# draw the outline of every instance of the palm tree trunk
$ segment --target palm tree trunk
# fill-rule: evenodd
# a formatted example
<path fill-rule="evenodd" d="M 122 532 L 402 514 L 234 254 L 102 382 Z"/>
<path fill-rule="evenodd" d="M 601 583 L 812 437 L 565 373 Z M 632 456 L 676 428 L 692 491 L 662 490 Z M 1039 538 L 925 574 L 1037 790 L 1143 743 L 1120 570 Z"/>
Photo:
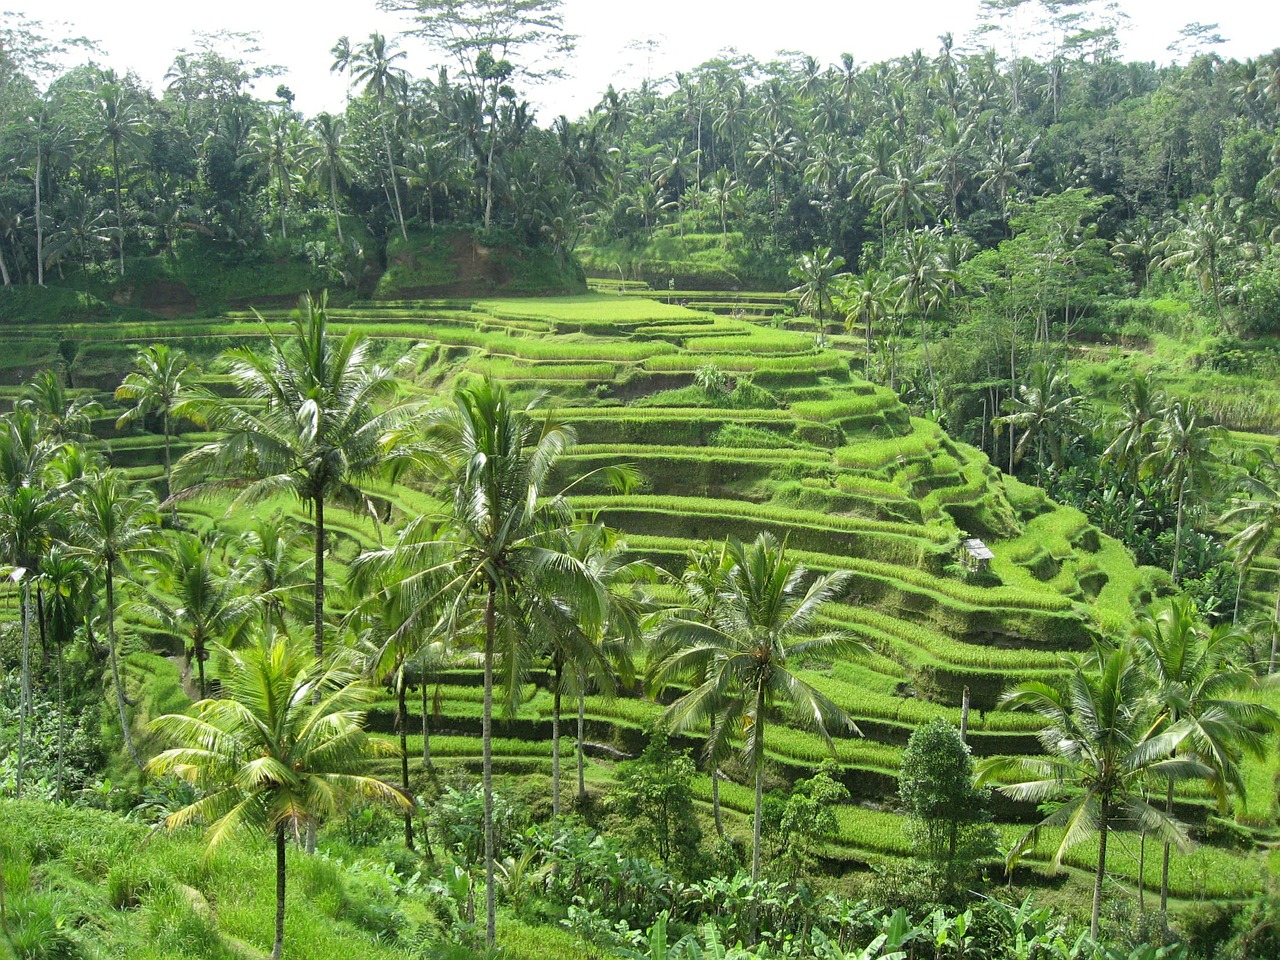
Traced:
<path fill-rule="evenodd" d="M 1280 646 L 1280 593 L 1278 591 L 1275 604 L 1271 634 L 1271 645 L 1268 669 L 1268 674 L 1274 674 L 1276 670 L 1278 650 Z"/>
<path fill-rule="evenodd" d="M 345 246 L 342 230 L 337 198 L 337 192 L 336 173 L 331 166 L 330 171 L 330 178 L 331 200 L 337 236 L 340 246 Z"/>
<path fill-rule="evenodd" d="M 324 559 L 325 547 L 324 502 L 323 497 L 316 495 L 313 499 L 314 509 L 314 576 L 313 593 L 314 653 L 318 664 L 323 661 L 324 651 L 324 624 L 323 615 L 324 593 Z M 316 847 L 316 826 L 314 821 L 308 821 L 304 840 L 306 854 L 314 854 Z M 320 703 L 320 690 L 317 688 L 314 694 L 314 702 Z"/>
<path fill-rule="evenodd" d="M 58 803 L 63 801 L 64 762 L 65 758 L 65 714 L 63 672 L 63 651 L 60 639 L 56 651 L 57 685 L 56 699 L 58 712 L 57 735 L 56 790 L 55 796 Z M 41 588 L 37 588 L 37 616 L 41 634 L 42 649 L 47 644 L 45 615 L 43 605 L 43 593 Z"/>
<path fill-rule="evenodd" d="M 1102 807 L 1101 821 L 1099 827 L 1099 853 L 1094 885 L 1092 904 L 1090 936 L 1096 941 L 1098 936 L 1098 932 L 1102 891 L 1105 873 L 1106 856 L 1109 826 L 1109 822 L 1105 801 Z"/>
<path fill-rule="evenodd" d="M 122 278 L 125 272 L 124 263 L 123 245 L 124 239 L 122 209 L 120 193 L 121 189 L 120 181 L 119 144 L 117 140 L 112 140 L 112 160 L 114 180 L 114 196 L 118 235 L 117 244 L 119 263 L 119 274 Z"/>
<path fill-rule="evenodd" d="M 486 886 L 486 926 L 485 941 L 487 949 L 492 950 L 496 944 L 495 855 L 495 842 L 493 814 L 492 765 L 492 722 L 495 638 L 496 630 L 496 583 L 489 581 L 484 616 L 485 639 L 484 644 L 482 731 L 482 772 L 484 807 L 484 843 Z"/>
<path fill-rule="evenodd" d="M 1147 836 L 1147 830 L 1142 830 L 1140 836 L 1140 844 L 1138 878 L 1138 885 L 1139 907 L 1140 914 L 1145 914 L 1146 910 L 1145 883 L 1144 884 L 1145 870 L 1145 848 Z"/>
<path fill-rule="evenodd" d="M 26 759 L 26 736 L 30 713 L 31 688 L 30 639 L 31 601 L 29 580 L 24 578 L 22 583 L 21 644 L 21 695 L 15 795 L 18 800 L 22 798 L 23 781 Z"/>
<path fill-rule="evenodd" d="M 410 795 L 409 770 L 407 748 L 407 726 L 408 722 L 404 670 L 404 663 L 401 662 L 396 673 L 397 701 L 396 723 L 400 741 L 401 785 L 406 795 Z M 415 850 L 412 816 L 412 808 L 407 808 L 404 813 L 405 841 L 407 849 Z"/>
<path fill-rule="evenodd" d="M 176 528 L 178 524 L 178 517 L 176 503 L 173 499 L 171 456 L 170 424 L 168 404 L 166 401 L 163 411 L 162 423 L 164 438 L 164 461 L 166 488 L 166 500 L 170 502 L 171 510 L 172 524 Z M 202 697 L 205 695 L 202 688 Z"/>
<path fill-rule="evenodd" d="M 1167 841 L 1163 843 L 1162 854 L 1161 886 L 1160 895 L 1160 909 L 1162 913 L 1167 911 L 1169 883 L 1169 875 L 1171 844 Z M 1167 786 L 1166 804 L 1165 808 L 1166 814 L 1171 816 L 1173 811 L 1173 783 L 1171 779 Z"/>
<path fill-rule="evenodd" d="M 753 825 L 752 880 L 757 881 L 760 875 L 761 859 L 763 788 L 764 760 L 764 712 L 765 702 L 763 685 L 758 685 L 753 721 L 755 790 Z"/>
<path fill-rule="evenodd" d="M 403 239 L 407 242 L 408 238 L 401 203 L 391 150 L 390 140 L 386 125 L 385 114 L 381 120 L 381 126 L 392 191 L 394 199 L 397 220 Z"/>
<path fill-rule="evenodd" d="M 207 695 L 205 668 L 205 653 L 203 639 L 198 637 L 194 643 L 194 653 L 197 665 L 198 681 L 198 686 L 201 700 L 205 699 Z"/>
<path fill-rule="evenodd" d="M 276 850 L 276 903 L 275 938 L 271 956 L 272 960 L 279 960 L 282 956 L 283 946 L 285 911 L 286 877 L 286 841 L 284 825 L 279 823 L 276 828 L 275 836 Z"/>
<path fill-rule="evenodd" d="M 563 664 L 558 650 L 554 657 L 553 681 L 552 756 L 553 761 L 552 778 L 553 809 L 552 814 L 553 820 L 558 820 L 560 815 L 560 784 L 561 780 L 560 747 L 560 725 Z"/>
<path fill-rule="evenodd" d="M 43 244 L 42 183 L 42 165 L 43 153 L 41 145 L 37 145 L 35 169 L 34 174 L 34 204 L 36 239 L 36 261 L 37 285 L 44 286 Z"/>
<path fill-rule="evenodd" d="M 1184 512 L 1184 501 L 1187 482 L 1185 476 L 1179 487 L 1176 515 L 1175 544 L 1174 554 L 1171 569 L 1171 578 L 1176 586 L 1179 569 L 1181 542 Z"/>
<path fill-rule="evenodd" d="M 429 712 L 428 693 L 425 668 L 421 679 L 422 685 L 421 695 L 422 707 L 422 734 L 423 738 L 422 761 L 425 770 L 430 770 L 431 766 L 429 731 Z"/>
<path fill-rule="evenodd" d="M 115 612 L 113 561 L 108 559 L 106 567 L 106 583 L 109 654 L 123 739 L 130 756 L 141 771 L 143 764 L 133 741 L 126 713 L 126 698 L 120 670 L 114 626 Z"/>
<path fill-rule="evenodd" d="M 577 730 L 577 759 L 578 801 L 580 805 L 586 801 L 587 797 L 585 786 L 584 759 L 585 725 L 585 694 L 580 684 L 578 693 Z"/>

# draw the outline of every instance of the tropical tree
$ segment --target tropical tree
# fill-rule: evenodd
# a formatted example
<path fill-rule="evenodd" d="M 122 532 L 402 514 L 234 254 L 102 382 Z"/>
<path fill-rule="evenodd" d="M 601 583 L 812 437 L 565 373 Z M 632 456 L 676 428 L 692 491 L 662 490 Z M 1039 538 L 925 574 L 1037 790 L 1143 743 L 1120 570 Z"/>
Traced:
<path fill-rule="evenodd" d="M 725 548 L 731 565 L 712 623 L 677 616 L 664 625 L 661 636 L 675 648 L 657 665 L 654 678 L 658 685 L 689 674 L 706 678 L 666 709 L 662 720 L 675 732 L 717 716 L 707 746 L 714 753 L 735 730 L 743 730 L 743 756 L 754 776 L 755 794 L 753 829 L 752 879 L 760 878 L 766 723 L 769 709 L 779 703 L 786 705 L 796 720 L 815 729 L 834 751 L 828 727 L 858 731 L 843 709 L 801 678 L 794 669 L 807 658 L 844 656 L 863 650 L 862 645 L 845 632 L 820 630 L 819 616 L 824 606 L 837 597 L 849 576 L 839 572 L 817 577 L 805 588 L 806 571 L 771 535 L 763 533 L 749 546 L 731 537 Z"/>
<path fill-rule="evenodd" d="M 148 125 L 132 92 L 111 77 L 96 90 L 93 102 L 97 123 L 96 139 L 99 145 L 107 148 L 112 171 L 116 238 L 120 275 L 124 276 L 124 220 L 121 194 L 122 190 L 122 173 L 131 153 L 144 147 Z"/>
<path fill-rule="evenodd" d="M 1226 812 L 1230 790 L 1244 794 L 1241 763 L 1244 750 L 1260 756 L 1264 749 L 1263 726 L 1275 727 L 1278 717 L 1267 707 L 1236 698 L 1236 694 L 1255 683 L 1255 676 L 1232 661 L 1241 636 L 1229 626 L 1209 630 L 1199 617 L 1192 600 L 1176 598 L 1158 612 L 1142 610 L 1132 632 L 1143 670 L 1149 676 L 1149 695 L 1156 713 L 1154 724 L 1158 727 L 1184 726 L 1188 729 L 1180 749 L 1195 756 L 1208 770 L 1208 782 L 1221 812 Z M 1163 843 L 1160 911 L 1167 910 L 1170 842 Z M 1164 813 L 1172 817 L 1173 785 L 1171 779 L 1167 784 Z"/>
<path fill-rule="evenodd" d="M 1050 862 L 1056 871 L 1068 849 L 1096 835 L 1099 849 L 1095 873 L 1091 917 L 1091 937 L 1097 938 L 1109 836 L 1116 829 L 1141 830 L 1185 848 L 1190 845 L 1184 825 L 1148 802 L 1144 786 L 1152 780 L 1167 779 L 1173 781 L 1206 777 L 1210 768 L 1189 756 L 1175 756 L 1175 752 L 1190 731 L 1185 722 L 1154 727 L 1144 694 L 1147 684 L 1135 646 L 1124 643 L 1111 649 L 1098 649 L 1088 663 L 1077 665 L 1068 678 L 1065 690 L 1036 680 L 1020 684 L 1001 698 L 1002 709 L 1029 709 L 1041 715 L 1045 724 L 1038 736 L 1045 750 L 1044 757 L 1000 758 L 984 763 L 979 772 L 979 783 L 998 777 L 1010 781 L 996 788 L 1014 800 L 1036 804 L 1056 802 L 1052 812 L 1031 829 L 1008 851 L 1007 865 L 1010 870 L 1047 829 L 1062 829 L 1062 838 Z"/>
<path fill-rule="evenodd" d="M 173 498 L 171 450 L 171 418 L 178 414 L 181 399 L 193 390 L 200 372 L 197 364 L 189 360 L 182 351 L 161 343 L 145 347 L 135 357 L 133 369 L 125 377 L 115 392 L 115 399 L 133 401 L 133 405 L 117 419 L 117 429 L 122 429 L 156 413 L 160 414 L 164 446 L 166 496 L 171 505 L 173 523 L 177 525 L 177 505 Z"/>
<path fill-rule="evenodd" d="M 856 325 L 861 325 L 865 331 L 867 362 L 873 356 L 873 332 L 876 325 L 884 321 L 893 310 L 893 297 L 888 278 L 880 271 L 866 270 L 860 274 L 847 274 L 841 281 L 832 297 L 834 308 L 845 315 L 845 329 L 851 333 Z"/>
<path fill-rule="evenodd" d="M 119 470 L 108 470 L 89 477 L 78 486 L 71 524 L 73 551 L 98 568 L 105 588 L 106 617 L 108 650 L 124 744 L 136 764 L 141 768 L 142 762 L 133 740 L 126 711 L 127 699 L 120 668 L 115 626 L 117 605 L 115 596 L 116 576 L 134 564 L 157 557 L 158 518 L 155 497 L 148 491 L 133 488 Z"/>
<path fill-rule="evenodd" d="M 389 462 L 388 441 L 414 408 L 401 392 L 397 372 L 407 367 L 413 354 L 405 354 L 389 364 L 375 363 L 369 342 L 353 330 L 341 338 L 329 335 L 327 295 L 315 300 L 304 294 L 289 337 L 283 341 L 272 335 L 265 353 L 245 346 L 223 354 L 236 396 L 225 398 L 206 390 L 190 399 L 184 409 L 187 414 L 222 432 L 223 436 L 186 454 L 176 467 L 179 482 L 196 482 L 179 497 L 238 490 L 233 506 L 257 502 L 283 491 L 303 501 L 312 515 L 314 538 L 313 603 L 314 650 L 318 659 L 324 656 L 324 562 L 326 551 L 325 506 L 330 502 L 373 508 L 357 484 L 371 478 Z"/>
<path fill-rule="evenodd" d="M 329 194 L 336 236 L 341 246 L 344 242 L 339 204 L 339 186 L 348 182 L 354 171 L 349 148 L 345 140 L 346 124 L 342 117 L 322 112 L 311 121 L 312 138 L 303 145 L 302 159 L 310 175 L 318 182 L 323 183 Z"/>
<path fill-rule="evenodd" d="M 163 715 L 152 724 L 159 735 L 180 745 L 155 756 L 146 769 L 157 776 L 174 775 L 193 783 L 201 792 L 200 799 L 165 818 L 169 829 L 200 821 L 208 825 L 207 841 L 211 849 L 239 831 L 273 836 L 276 855 L 276 909 L 273 960 L 283 955 L 286 882 L 286 844 L 291 834 L 296 840 L 307 827 L 341 813 L 353 798 L 366 797 L 384 800 L 406 809 L 413 803 L 403 792 L 363 772 L 380 743 L 367 737 L 363 728 L 364 713 L 373 693 L 349 666 L 336 662 L 326 666 L 278 638 L 268 646 L 252 647 L 241 653 L 223 652 L 229 662 L 222 698 L 197 702 L 190 715 Z"/>
<path fill-rule="evenodd" d="M 232 549 L 236 575 L 261 611 L 263 638 L 270 638 L 274 630 L 286 636 L 289 632 L 289 618 L 306 619 L 308 614 L 306 592 L 312 582 L 311 559 L 303 555 L 306 533 L 291 519 L 276 513 L 269 516 L 256 515 L 249 526 L 237 539 Z"/>
<path fill-rule="evenodd" d="M 152 588 L 129 607 L 145 623 L 183 641 L 189 669 L 194 662 L 198 678 L 197 686 L 202 700 L 208 695 L 205 664 L 213 644 L 233 646 L 245 632 L 257 598 L 247 590 L 243 574 L 236 568 L 229 569 L 217 561 L 214 543 L 207 543 L 195 534 L 178 532 L 166 537 L 162 559 L 153 566 Z"/>
<path fill-rule="evenodd" d="M 1210 478 L 1209 467 L 1218 459 L 1212 448 L 1212 441 L 1222 434 L 1222 430 L 1200 416 L 1193 401 L 1175 400 L 1164 409 L 1156 434 L 1152 451 L 1143 462 L 1142 469 L 1145 474 L 1160 473 L 1169 488 L 1176 491 L 1176 518 L 1174 551 L 1170 574 L 1176 583 L 1178 579 L 1185 511 L 1189 502 Z"/>
<path fill-rule="evenodd" d="M 566 499 L 548 489 L 550 474 L 573 440 L 572 430 L 553 420 L 536 421 L 531 407 L 517 411 L 503 387 L 491 379 L 454 389 L 451 405 L 429 415 L 421 461 L 434 476 L 448 505 L 444 518 L 421 517 L 407 525 L 398 562 L 409 572 L 400 586 L 413 592 L 410 603 L 426 608 L 442 602 L 444 631 L 456 637 L 476 618 L 474 603 L 479 603 L 479 632 L 483 641 L 484 697 L 480 731 L 483 760 L 486 944 L 495 941 L 493 779 L 493 711 L 495 679 L 500 653 L 507 702 L 514 700 L 522 670 L 533 651 L 531 637 L 539 627 L 550 631 L 563 619 L 562 603 L 590 622 L 603 621 L 604 598 L 579 564 L 562 549 L 573 515 Z M 414 535 L 412 527 L 439 523 L 438 536 Z"/>
<path fill-rule="evenodd" d="M 846 261 L 840 255 L 833 255 L 831 248 L 819 246 L 810 252 L 802 253 L 795 264 L 788 271 L 790 277 L 799 284 L 788 292 L 799 295 L 798 308 L 822 323 L 831 308 L 833 297 L 841 280 L 849 275 L 842 271 Z"/>
<path fill-rule="evenodd" d="M 1005 403 L 1006 415 L 992 420 L 994 427 L 1022 431 L 1015 444 L 1011 444 L 1011 467 L 1022 459 L 1034 443 L 1037 450 L 1037 476 L 1042 481 L 1046 462 L 1046 447 L 1055 470 L 1062 468 L 1064 446 L 1086 431 L 1078 415 L 1084 398 L 1073 390 L 1065 373 L 1042 362 L 1036 362 L 1028 372 L 1028 383 L 1019 385 L 1017 395 Z"/>
<path fill-rule="evenodd" d="M 56 798 L 61 802 L 64 798 L 66 731 L 66 717 L 64 671 L 65 650 L 85 619 L 89 597 L 86 587 L 90 581 L 91 571 L 84 558 L 77 556 L 65 543 L 54 542 L 41 560 L 37 588 L 37 609 L 42 612 L 47 638 L 55 651 L 57 723 Z"/>
<path fill-rule="evenodd" d="M 1159 422 L 1159 412 L 1165 405 L 1164 397 L 1148 371 L 1135 375 L 1123 385 L 1121 391 L 1120 410 L 1111 425 L 1116 434 L 1104 451 L 1103 458 L 1111 461 L 1135 483 L 1139 467 L 1152 451 L 1153 434 Z"/>
<path fill-rule="evenodd" d="M 1280 526 L 1280 461 L 1273 446 L 1257 447 L 1254 452 L 1254 465 L 1250 472 L 1241 478 L 1244 496 L 1232 498 L 1232 507 L 1221 517 L 1224 525 L 1242 522 L 1246 524 L 1228 540 L 1228 546 L 1236 552 L 1236 563 L 1242 583 L 1256 561 L 1271 544 Z M 1273 630 L 1268 672 L 1275 673 L 1277 660 L 1277 643 L 1280 639 L 1280 631 Z M 1278 589 L 1272 620 L 1280 623 L 1280 591 Z"/>

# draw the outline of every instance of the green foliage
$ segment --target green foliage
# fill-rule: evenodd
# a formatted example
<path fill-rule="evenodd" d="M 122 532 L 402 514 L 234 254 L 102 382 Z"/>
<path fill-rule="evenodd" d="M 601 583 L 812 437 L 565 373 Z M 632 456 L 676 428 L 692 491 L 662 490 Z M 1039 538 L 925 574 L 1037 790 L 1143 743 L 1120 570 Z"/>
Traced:
<path fill-rule="evenodd" d="M 673 866 L 687 878 L 698 862 L 701 832 L 693 807 L 691 785 L 696 773 L 696 767 L 688 751 L 678 751 L 671 747 L 667 733 L 659 728 L 652 732 L 645 750 L 637 759 L 619 764 L 616 773 L 616 784 L 609 794 L 609 804 L 624 820 L 625 828 L 642 848 L 652 851 L 666 867 Z"/>

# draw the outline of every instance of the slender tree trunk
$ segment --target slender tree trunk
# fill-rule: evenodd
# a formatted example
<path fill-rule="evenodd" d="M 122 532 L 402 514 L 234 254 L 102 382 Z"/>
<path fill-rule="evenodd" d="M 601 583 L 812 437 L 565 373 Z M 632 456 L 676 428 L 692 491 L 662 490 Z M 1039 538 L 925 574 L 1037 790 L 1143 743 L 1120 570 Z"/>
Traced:
<path fill-rule="evenodd" d="M 1140 914 L 1145 914 L 1146 910 L 1146 902 L 1144 876 L 1145 876 L 1145 849 L 1147 837 L 1147 831 L 1143 830 L 1140 834 L 1140 844 L 1138 878 L 1138 885 L 1139 907 Z"/>
<path fill-rule="evenodd" d="M 57 730 L 56 800 L 62 803 L 63 795 L 65 748 L 65 714 L 63 668 L 63 652 L 60 638 L 55 653 L 56 658 L 57 680 L 56 700 L 58 713 Z M 41 634 L 41 643 L 43 648 L 47 645 L 45 613 L 43 605 L 43 588 L 37 588 L 37 616 Z"/>
<path fill-rule="evenodd" d="M 276 856 L 276 901 L 275 938 L 271 956 L 272 960 L 281 960 L 283 948 L 285 912 L 286 876 L 286 840 L 284 824 L 276 826 L 275 836 Z"/>
<path fill-rule="evenodd" d="M 496 944 L 495 859 L 495 842 L 493 814 L 492 763 L 492 721 L 496 616 L 496 584 L 490 581 L 488 585 L 484 616 L 484 657 L 482 725 L 482 772 L 484 807 L 484 845 L 486 884 L 486 926 L 485 941 L 487 949 L 492 950 Z"/>
<path fill-rule="evenodd" d="M 1187 479 L 1184 477 L 1179 487 L 1176 515 L 1175 547 L 1171 570 L 1171 578 L 1176 585 L 1179 571 L 1182 529 L 1183 529 L 1184 503 Z"/>
<path fill-rule="evenodd" d="M 11 285 L 11 280 L 6 261 L 3 255 L 2 245 L 0 247 L 0 282 L 6 287 Z"/>
<path fill-rule="evenodd" d="M 960 726 L 960 737 L 962 741 L 967 743 L 967 738 L 970 710 L 970 686 L 964 685 L 962 693 L 961 715 Z"/>
<path fill-rule="evenodd" d="M 381 128 L 383 136 L 385 150 L 398 225 L 403 239 L 407 242 L 408 238 L 398 187 L 398 182 L 395 172 L 389 136 L 384 115 L 381 120 Z"/>
<path fill-rule="evenodd" d="M 325 547 L 324 502 L 323 497 L 316 495 L 313 499 L 314 509 L 314 582 L 313 587 L 314 653 L 318 664 L 323 663 L 324 651 L 324 621 L 323 616 L 324 594 L 324 561 Z M 304 846 L 306 854 L 314 854 L 316 847 L 316 826 L 314 820 L 309 820 L 307 824 Z M 320 703 L 320 692 L 317 687 L 313 698 L 315 703 Z"/>
<path fill-rule="evenodd" d="M 495 84 L 491 106 L 489 140 L 486 159 L 485 202 L 484 226 L 487 231 L 491 224 L 493 200 L 493 160 L 495 151 L 497 135 L 497 102 L 498 94 L 497 85 Z"/>
<path fill-rule="evenodd" d="M 198 636 L 193 645 L 197 668 L 199 693 L 202 700 L 207 697 L 207 690 L 205 670 L 205 652 L 203 639 Z"/>
<path fill-rule="evenodd" d="M 118 233 L 117 242 L 119 265 L 119 274 L 122 278 L 125 272 L 123 247 L 124 237 L 121 197 L 119 154 L 119 143 L 113 139 L 112 144 L 112 158 L 114 181 L 114 199 Z"/>
<path fill-rule="evenodd" d="M 579 804 L 585 803 L 587 796 L 585 785 L 584 754 L 585 730 L 585 694 L 580 684 L 577 699 L 577 759 L 578 800 Z"/>
<path fill-rule="evenodd" d="M 176 528 L 178 524 L 178 516 L 176 504 L 173 500 L 170 423 L 168 401 L 166 400 L 162 415 L 162 425 L 164 437 L 164 462 L 166 489 L 166 500 L 170 503 L 172 524 Z"/>
<path fill-rule="evenodd" d="M 42 188 L 42 166 L 43 152 L 41 147 L 38 143 L 37 147 L 34 177 L 34 204 L 36 239 L 36 259 L 37 285 L 44 286 L 43 239 Z"/>
<path fill-rule="evenodd" d="M 561 779 L 560 728 L 563 666 L 560 653 L 558 650 L 554 656 L 553 681 L 552 757 L 553 761 L 552 778 L 553 808 L 552 812 L 553 820 L 559 820 L 561 795 L 560 788 Z"/>
<path fill-rule="evenodd" d="M 109 558 L 106 564 L 106 582 L 109 654 L 116 694 L 116 698 L 124 743 L 137 768 L 142 769 L 143 764 L 133 741 L 126 713 L 126 698 L 119 663 L 115 633 L 115 611 L 113 561 Z"/>
<path fill-rule="evenodd" d="M 765 701 L 763 684 L 757 686 L 753 736 L 755 744 L 754 770 L 755 776 L 755 791 L 753 824 L 752 881 L 759 880 L 761 861 L 763 790 L 764 760 L 764 715 Z"/>
<path fill-rule="evenodd" d="M 399 665 L 396 673 L 397 705 L 396 724 L 400 741 L 401 785 L 406 795 L 410 795 L 409 770 L 407 747 L 407 730 L 408 720 L 406 700 L 406 689 L 404 673 L 404 665 L 403 660 Z M 409 850 L 415 849 L 412 815 L 412 808 L 407 808 L 404 813 L 405 843 Z"/>
<path fill-rule="evenodd" d="M 22 796 L 26 757 L 26 745 L 27 727 L 30 719 L 31 683 L 30 644 L 31 600 L 29 580 L 24 576 L 21 591 L 22 596 L 21 629 L 21 699 L 19 715 L 20 720 L 17 753 L 17 765 L 15 787 L 15 797 L 20 800 Z"/>
<path fill-rule="evenodd" d="M 424 668 L 422 679 L 421 695 L 422 709 L 422 734 L 423 738 L 422 759 L 424 770 L 430 770 L 431 766 L 429 719 L 428 687 L 426 679 L 426 673 Z"/>
<path fill-rule="evenodd" d="M 331 200 L 336 232 L 340 247 L 345 245 L 342 231 L 337 196 L 337 191 L 336 172 L 330 167 L 330 178 Z"/>
<path fill-rule="evenodd" d="M 1160 903 L 1160 909 L 1162 913 L 1167 913 L 1169 885 L 1169 873 L 1171 850 L 1171 845 L 1167 841 L 1162 844 L 1162 857 Z M 1173 811 L 1173 796 L 1174 790 L 1172 781 L 1168 781 L 1165 810 L 1167 815 L 1171 816 Z"/>
<path fill-rule="evenodd" d="M 1280 593 L 1278 591 L 1274 610 L 1271 634 L 1271 644 L 1268 670 L 1268 674 L 1275 674 L 1280 644 Z"/>
<path fill-rule="evenodd" d="M 1097 940 L 1099 923 L 1102 891 L 1105 874 L 1106 856 L 1109 827 L 1109 817 L 1105 801 L 1102 808 L 1099 841 L 1099 855 L 1096 869 L 1092 903 L 1090 935 L 1092 939 Z"/>

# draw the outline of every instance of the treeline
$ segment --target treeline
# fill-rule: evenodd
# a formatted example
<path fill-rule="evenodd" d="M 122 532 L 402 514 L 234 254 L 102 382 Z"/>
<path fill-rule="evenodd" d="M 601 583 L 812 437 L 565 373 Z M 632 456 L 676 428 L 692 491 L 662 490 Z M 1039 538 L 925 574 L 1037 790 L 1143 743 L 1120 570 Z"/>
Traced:
<path fill-rule="evenodd" d="M 1124 245 L 1130 286 L 1146 283 L 1159 239 L 1212 252 L 1179 261 L 1203 282 L 1218 314 L 1233 306 L 1246 312 L 1275 285 L 1273 272 L 1236 269 L 1232 260 L 1254 258 L 1277 222 L 1280 61 L 1275 53 L 1241 63 L 1202 53 L 1180 67 L 1124 62 L 1115 57 L 1116 29 L 1097 5 L 1042 4 L 1043 47 L 1032 56 L 1000 57 L 993 48 L 964 52 L 945 34 L 938 49 L 864 67 L 848 55 L 832 66 L 802 55 L 765 62 L 734 55 L 622 92 L 610 88 L 584 117 L 539 123 L 526 98 L 539 50 L 565 48 L 557 1 L 464 3 L 465 13 L 487 16 L 485 32 L 431 3 L 409 4 L 404 35 L 336 38 L 330 62 L 350 79 L 351 96 L 344 111 L 304 117 L 283 85 L 267 100 L 253 94 L 279 70 L 257 62 L 249 35 L 206 36 L 176 56 L 160 93 L 88 63 L 59 74 L 49 64 L 60 45 L 29 21 L 7 19 L 0 186 L 0 272 L 5 282 L 42 283 L 82 267 L 122 273 L 130 257 L 166 254 L 199 237 L 234 255 L 252 249 L 309 259 L 354 284 L 358 258 L 383 256 L 387 239 L 448 222 L 501 228 L 566 255 L 586 238 L 594 248 L 630 245 L 638 259 L 655 237 L 735 233 L 737 247 L 721 280 L 749 285 L 782 285 L 797 253 L 823 245 L 857 267 L 880 268 L 917 231 L 935 229 L 988 250 L 1017 232 L 1019 203 L 1078 190 L 1100 202 L 1088 229 Z M 424 40 L 440 52 L 438 70 L 418 78 L 404 68 L 405 49 Z M 993 4 L 994 44 L 1005 49 L 1015 38 Z"/>

